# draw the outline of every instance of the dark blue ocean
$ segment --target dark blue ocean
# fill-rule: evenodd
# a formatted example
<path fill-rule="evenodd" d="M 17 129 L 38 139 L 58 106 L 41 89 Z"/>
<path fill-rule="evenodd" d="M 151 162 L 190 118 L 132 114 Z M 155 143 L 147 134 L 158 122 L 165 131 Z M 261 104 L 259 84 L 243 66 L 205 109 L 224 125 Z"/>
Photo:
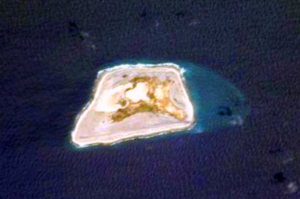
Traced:
<path fill-rule="evenodd" d="M 233 1 L 229 3 L 222 1 L 91 1 L 10 1 L 1 1 L 0 28 L 0 199 L 7 199 L 61 199 L 120 199 L 158 199 L 162 198 L 171 199 L 233 199 L 256 198 L 269 199 L 300 198 L 300 113 L 300 27 L 299 4 L 295 1 Z M 246 96 L 250 108 L 249 114 L 242 126 L 215 130 L 198 134 L 185 132 L 145 139 L 139 139 L 110 146 L 97 146 L 79 149 L 70 144 L 70 135 L 77 115 L 88 101 L 91 96 L 97 72 L 110 63 L 122 63 L 122 60 L 186 60 L 208 68 L 231 82 Z"/>

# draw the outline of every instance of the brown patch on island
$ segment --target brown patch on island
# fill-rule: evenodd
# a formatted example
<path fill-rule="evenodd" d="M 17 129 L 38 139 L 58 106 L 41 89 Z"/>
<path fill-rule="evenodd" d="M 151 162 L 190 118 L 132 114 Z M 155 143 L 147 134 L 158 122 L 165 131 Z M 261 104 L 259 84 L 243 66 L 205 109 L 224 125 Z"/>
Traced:
<path fill-rule="evenodd" d="M 139 76 L 141 77 L 135 77 L 129 81 L 134 85 L 130 88 L 126 89 L 124 96 L 126 96 L 126 92 L 135 89 L 138 83 L 144 83 L 147 85 L 148 89 L 147 95 L 149 99 L 148 101 L 144 100 L 139 100 L 138 102 L 134 102 L 128 98 L 124 97 L 118 102 L 123 108 L 118 109 L 115 113 L 111 115 L 112 122 L 119 122 L 132 115 L 143 112 L 151 112 L 155 114 L 167 114 L 179 120 L 179 121 L 183 121 L 185 116 L 184 112 L 172 103 L 170 99 L 170 95 L 169 95 L 171 87 L 173 83 L 172 81 L 168 79 L 164 81 L 160 81 L 157 77 Z M 129 104 L 125 107 L 126 102 Z"/>

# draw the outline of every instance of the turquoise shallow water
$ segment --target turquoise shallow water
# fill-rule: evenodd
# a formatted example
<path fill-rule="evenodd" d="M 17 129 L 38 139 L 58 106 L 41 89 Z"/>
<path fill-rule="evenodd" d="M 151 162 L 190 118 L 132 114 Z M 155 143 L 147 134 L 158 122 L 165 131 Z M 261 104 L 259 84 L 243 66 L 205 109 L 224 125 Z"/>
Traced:
<path fill-rule="evenodd" d="M 238 125 L 242 125 L 248 113 L 249 109 L 245 96 L 234 85 L 224 78 L 205 67 L 186 62 L 181 62 L 183 63 L 178 63 L 186 70 L 185 74 L 186 84 L 190 91 L 190 95 L 193 102 L 195 108 L 196 122 L 195 126 L 194 131 L 201 132 L 205 132 L 226 127 L 232 127 Z"/>

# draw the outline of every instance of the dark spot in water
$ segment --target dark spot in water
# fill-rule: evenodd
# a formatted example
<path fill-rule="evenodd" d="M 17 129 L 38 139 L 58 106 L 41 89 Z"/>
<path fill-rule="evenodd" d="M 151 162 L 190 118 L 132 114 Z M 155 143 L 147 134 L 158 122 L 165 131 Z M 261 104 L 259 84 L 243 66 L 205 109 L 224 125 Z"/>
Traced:
<path fill-rule="evenodd" d="M 283 183 L 286 179 L 283 174 L 282 172 L 277 172 L 279 173 L 275 173 L 273 176 L 273 180 L 274 178 L 275 182 L 279 183 Z"/>
<path fill-rule="evenodd" d="M 175 16 L 179 18 L 183 18 L 186 14 L 185 12 L 181 11 L 178 12 L 177 13 L 176 11 Z"/>
<path fill-rule="evenodd" d="M 141 11 L 143 12 L 139 13 L 139 17 L 141 18 L 145 18 L 147 15 L 146 11 Z"/>
<path fill-rule="evenodd" d="M 70 21 L 68 24 L 69 26 L 69 31 L 70 35 L 75 37 L 76 36 L 79 34 L 79 29 L 75 22 Z"/>
<path fill-rule="evenodd" d="M 72 37 L 78 38 L 82 41 L 86 40 L 85 39 L 84 34 L 83 36 L 82 32 L 75 22 L 71 21 L 70 20 L 68 24 L 69 26 L 69 32 Z"/>
<path fill-rule="evenodd" d="M 217 114 L 223 116 L 232 116 L 232 111 L 229 107 L 225 106 L 221 106 L 221 108 L 220 106 Z"/>
<path fill-rule="evenodd" d="M 269 150 L 269 154 L 276 154 L 281 153 L 284 151 L 280 148 L 272 148 Z"/>

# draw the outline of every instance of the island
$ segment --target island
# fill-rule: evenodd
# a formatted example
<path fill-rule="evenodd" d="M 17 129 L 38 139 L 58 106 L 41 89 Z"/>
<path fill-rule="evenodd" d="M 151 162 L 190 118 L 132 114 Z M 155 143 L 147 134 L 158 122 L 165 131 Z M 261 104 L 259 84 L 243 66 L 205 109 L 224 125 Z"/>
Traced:
<path fill-rule="evenodd" d="M 160 64 L 135 64 L 119 65 L 99 71 L 95 84 L 94 91 L 91 99 L 82 111 L 78 115 L 71 135 L 73 143 L 79 146 L 86 146 L 96 144 L 114 144 L 123 141 L 138 138 L 145 138 L 167 133 L 189 129 L 193 126 L 195 120 L 194 115 L 194 108 L 189 96 L 189 93 L 186 87 L 183 74 L 184 70 L 177 65 L 172 63 L 162 63 Z"/>

